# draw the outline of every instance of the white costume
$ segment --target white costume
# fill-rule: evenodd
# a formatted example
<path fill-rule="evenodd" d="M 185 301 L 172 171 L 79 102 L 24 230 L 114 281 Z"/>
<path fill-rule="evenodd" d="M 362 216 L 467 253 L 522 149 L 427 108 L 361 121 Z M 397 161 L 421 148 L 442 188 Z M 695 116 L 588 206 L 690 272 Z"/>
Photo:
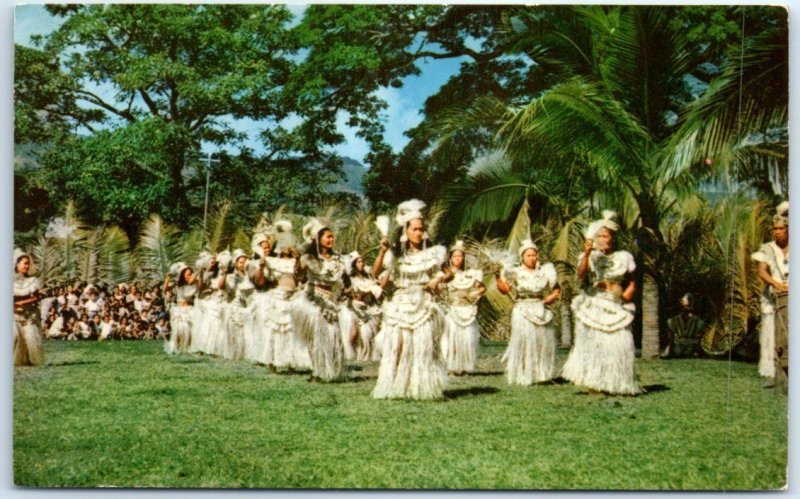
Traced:
<path fill-rule="evenodd" d="M 345 268 L 340 255 L 333 255 L 328 258 L 315 258 L 310 255 L 303 255 L 300 260 L 302 265 L 306 270 L 307 283 L 304 292 L 298 292 L 292 300 L 290 310 L 297 335 L 307 346 L 311 359 L 312 375 L 324 381 L 331 381 L 343 378 L 345 369 L 342 339 L 342 329 L 349 330 L 341 311 L 340 302 L 344 285 L 343 280 Z"/>
<path fill-rule="evenodd" d="M 594 287 L 590 287 L 573 299 L 572 306 L 575 322 L 575 339 L 573 347 L 562 370 L 562 377 L 580 386 L 615 394 L 637 394 L 642 390 L 636 382 L 634 368 L 635 350 L 633 337 L 630 325 L 634 318 L 635 304 L 622 302 L 620 295 Z M 589 278 L 592 285 L 599 281 L 609 281 L 623 286 L 627 276 L 635 270 L 636 266 L 633 256 L 628 251 L 617 251 L 607 255 L 595 249 L 589 256 Z M 585 257 L 582 253 L 577 264 Z"/>
<path fill-rule="evenodd" d="M 765 285 L 760 298 L 761 312 L 761 320 L 759 326 L 759 342 L 760 346 L 759 369 L 759 374 L 768 377 L 775 377 L 775 314 L 776 296 L 771 286 Z M 774 241 L 762 245 L 758 251 L 752 254 L 751 259 L 757 262 L 767 264 L 771 278 L 779 282 L 788 282 L 789 269 L 788 260 L 788 252 L 785 256 L 782 250 Z"/>
<path fill-rule="evenodd" d="M 506 365 L 506 377 L 509 384 L 530 385 L 552 379 L 555 374 L 555 356 L 556 342 L 552 311 L 545 306 L 544 299 L 557 284 L 557 272 L 552 263 L 541 264 L 537 263 L 536 268 L 532 270 L 522 265 L 505 272 L 504 279 L 511 284 L 515 294 L 515 302 L 511 319 L 511 337 L 506 351 L 503 356 L 503 360 Z"/>
<path fill-rule="evenodd" d="M 226 300 L 226 291 L 220 288 L 225 275 L 221 269 L 216 276 L 207 271 L 202 274 L 203 288 L 196 303 L 195 319 L 190 347 L 190 352 L 200 352 L 212 355 L 220 355 L 225 340 L 224 329 L 224 315 Z"/>
<path fill-rule="evenodd" d="M 14 366 L 31 365 L 38 366 L 44 363 L 41 333 L 39 328 L 40 316 L 39 303 L 31 303 L 24 306 L 19 311 L 14 309 L 14 323 L 13 327 L 14 343 Z M 31 276 L 26 276 L 15 272 L 13 284 L 13 293 L 15 301 L 32 296 L 40 290 L 41 284 L 38 278 Z"/>
<path fill-rule="evenodd" d="M 446 284 L 444 300 L 446 321 L 444 334 L 441 341 L 442 355 L 449 371 L 462 372 L 474 371 L 476 365 L 480 343 L 480 334 L 477 319 L 477 301 L 480 297 L 475 293 L 483 279 L 482 271 L 475 269 L 463 271 L 454 268 L 452 279 Z M 439 277 L 445 275 L 440 272 Z"/>
<path fill-rule="evenodd" d="M 235 269 L 227 276 L 225 284 L 227 299 L 224 317 L 225 321 L 225 336 L 224 341 L 220 343 L 221 350 L 220 355 L 231 360 L 240 360 L 244 358 L 245 352 L 245 332 L 247 328 L 250 316 L 249 311 L 250 300 L 256 288 L 246 273 Z M 234 262 L 236 259 L 236 253 L 234 253 Z"/>
<path fill-rule="evenodd" d="M 169 314 L 170 318 L 171 332 L 169 340 L 165 345 L 165 351 L 170 354 L 190 351 L 192 343 L 192 330 L 195 317 L 195 310 L 193 305 L 197 291 L 197 287 L 196 283 L 175 286 L 175 295 L 177 300 L 177 304 L 170 307 Z M 180 274 L 187 268 L 181 261 L 173 265 L 171 270 L 180 278 Z"/>
<path fill-rule="evenodd" d="M 447 381 L 445 363 L 441 357 L 440 342 L 444 329 L 444 314 L 431 295 L 424 288 L 436 274 L 446 257 L 446 249 L 442 246 L 434 246 L 418 252 L 406 252 L 395 256 L 390 250 L 384 255 L 383 266 L 391 272 L 390 278 L 396 288 L 390 299 L 384 303 L 380 336 L 382 340 L 380 365 L 377 382 L 372 394 L 373 398 L 399 398 L 430 399 L 441 398 Z"/>
<path fill-rule="evenodd" d="M 258 293 L 253 302 L 253 331 L 259 331 L 261 335 L 260 345 L 261 349 L 256 356 L 256 360 L 266 365 L 271 365 L 277 368 L 289 368 L 306 369 L 311 367 L 311 362 L 307 348 L 299 339 L 295 333 L 290 310 L 292 306 L 292 298 L 295 294 L 295 289 L 285 283 L 287 279 L 293 279 L 296 261 L 294 258 L 283 258 L 267 257 L 264 272 L 268 272 L 271 279 L 277 281 L 277 286 L 263 293 Z"/>
<path fill-rule="evenodd" d="M 380 326 L 381 310 L 374 302 L 381 296 L 383 290 L 375 280 L 370 277 L 351 276 L 352 297 L 349 305 L 353 318 L 353 322 L 357 334 L 355 358 L 360 361 L 378 360 L 380 356 L 378 349 L 374 347 L 375 336 Z"/>

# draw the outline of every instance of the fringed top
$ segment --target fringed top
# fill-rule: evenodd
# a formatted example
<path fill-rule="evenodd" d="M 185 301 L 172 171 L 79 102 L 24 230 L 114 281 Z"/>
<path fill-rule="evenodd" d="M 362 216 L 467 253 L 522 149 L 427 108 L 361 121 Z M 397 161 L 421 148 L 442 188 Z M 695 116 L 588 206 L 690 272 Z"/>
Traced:
<path fill-rule="evenodd" d="M 227 276 L 225 285 L 229 303 L 236 304 L 242 306 L 246 306 L 249 298 L 255 289 L 255 287 L 252 282 L 245 273 L 235 270 Z"/>
<path fill-rule="evenodd" d="M 623 250 L 616 251 L 608 255 L 599 250 L 595 250 L 590 253 L 589 262 L 590 281 L 594 283 L 597 281 L 607 281 L 620 283 L 624 280 L 626 275 L 635 271 L 636 267 L 635 261 L 632 254 Z M 578 266 L 584 257 L 583 252 L 578 260 Z"/>
<path fill-rule="evenodd" d="M 430 247 L 418 252 L 406 252 L 394 261 L 396 256 L 391 251 L 387 252 L 388 259 L 384 258 L 384 267 L 392 269 L 393 274 L 392 280 L 397 288 L 405 288 L 425 285 L 430 281 L 431 277 L 446 259 L 447 250 L 444 246 L 438 245 Z"/>

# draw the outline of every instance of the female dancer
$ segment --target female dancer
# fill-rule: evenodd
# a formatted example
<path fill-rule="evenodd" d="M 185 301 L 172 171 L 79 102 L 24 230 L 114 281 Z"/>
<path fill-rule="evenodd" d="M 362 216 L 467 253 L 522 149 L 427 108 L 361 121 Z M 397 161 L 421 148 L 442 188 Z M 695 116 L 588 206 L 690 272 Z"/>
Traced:
<path fill-rule="evenodd" d="M 511 325 L 511 339 L 503 358 L 506 365 L 506 376 L 509 384 L 530 385 L 552 379 L 555 373 L 555 352 L 556 346 L 555 331 L 552 323 L 553 313 L 546 307 L 559 298 L 560 294 L 556 270 L 552 263 L 540 264 L 538 247 L 529 238 L 522 242 L 519 252 L 520 266 L 506 271 L 504 276 L 496 272 L 497 287 L 501 293 L 507 294 L 513 289 L 515 293 L 515 304 L 512 312 Z"/>
<path fill-rule="evenodd" d="M 477 269 L 465 270 L 465 260 L 466 252 L 463 242 L 459 240 L 450 248 L 449 261 L 438 276 L 446 284 L 444 297 L 446 314 L 446 329 L 441 343 L 443 357 L 446 363 L 449 374 L 462 375 L 475 369 L 480 342 L 480 335 L 477 319 L 477 302 L 487 290 L 483 284 L 483 272 Z"/>
<path fill-rule="evenodd" d="M 14 366 L 26 365 L 37 366 L 43 365 L 44 361 L 41 333 L 39 329 L 40 313 L 38 303 L 40 299 L 39 292 L 41 284 L 38 278 L 28 275 L 31 265 L 31 256 L 20 249 L 14 249 L 14 259 L 15 271 L 13 284 L 14 318 Z"/>
<path fill-rule="evenodd" d="M 233 360 L 239 360 L 244 358 L 245 348 L 245 331 L 248 320 L 250 300 L 255 288 L 246 272 L 246 265 L 248 261 L 247 253 L 240 249 L 236 249 L 232 256 L 234 267 L 225 280 L 225 287 L 227 295 L 227 302 L 225 312 L 225 340 L 221 345 L 223 349 L 221 356 Z"/>
<path fill-rule="evenodd" d="M 390 250 L 388 238 L 382 239 L 379 253 L 372 270 L 373 277 L 377 279 L 380 272 L 384 267 L 390 271 L 390 278 L 395 288 L 393 295 L 383 306 L 381 360 L 376 386 L 372 393 L 373 398 L 394 398 L 435 399 L 443 397 L 443 390 L 447 380 L 446 367 L 441 357 L 440 342 L 444 327 L 444 314 L 431 295 L 443 279 L 435 276 L 446 256 L 446 249 L 442 246 L 427 247 L 425 228 L 422 212 L 426 204 L 418 200 L 411 200 L 400 204 L 396 218 L 402 234 L 394 249 Z"/>
<path fill-rule="evenodd" d="M 383 290 L 380 284 L 365 271 L 365 259 L 357 251 L 351 253 L 350 277 L 352 285 L 349 308 L 353 317 L 353 328 L 349 335 L 355 350 L 355 358 L 360 361 L 379 360 L 378 350 L 373 345 L 374 337 L 379 327 L 380 321 L 380 309 L 377 305 L 377 301 L 382 295 Z"/>
<path fill-rule="evenodd" d="M 171 354 L 190 351 L 192 341 L 192 329 L 194 317 L 194 300 L 197 290 L 197 280 L 191 268 L 187 266 L 181 261 L 171 266 L 171 272 L 178 276 L 175 293 L 178 304 L 170 307 L 169 311 L 171 330 L 169 341 L 165 345 L 166 352 Z M 164 290 L 168 289 L 170 285 L 170 274 L 168 274 L 164 283 Z"/>
<path fill-rule="evenodd" d="M 575 319 L 575 343 L 562 370 L 562 377 L 577 385 L 589 388 L 594 393 L 623 394 L 636 395 L 642 390 L 636 381 L 634 367 L 635 349 L 630 325 L 633 319 L 636 288 L 632 274 L 636 267 L 633 256 L 628 252 L 614 249 L 614 236 L 619 227 L 614 220 L 616 213 L 604 210 L 602 219 L 590 224 L 584 249 L 578 264 L 578 278 L 592 285 L 573 300 L 572 307 Z"/>
<path fill-rule="evenodd" d="M 221 346 L 224 340 L 224 326 L 223 317 L 225 298 L 225 281 L 227 274 L 227 269 L 230 259 L 230 255 L 227 251 L 216 255 L 202 254 L 199 263 L 200 273 L 198 290 L 200 319 L 193 333 L 193 340 L 197 339 L 191 346 L 191 350 L 211 355 L 219 355 L 222 350 Z"/>
<path fill-rule="evenodd" d="M 248 274 L 255 287 L 250 304 L 249 319 L 245 331 L 244 351 L 243 358 L 249 361 L 264 364 L 268 363 L 260 358 L 264 350 L 266 340 L 270 333 L 262 319 L 261 311 L 266 305 L 268 291 L 273 284 L 266 263 L 266 258 L 272 255 L 274 238 L 271 233 L 263 232 L 254 235 L 251 244 L 254 255 L 248 264 Z"/>
<path fill-rule="evenodd" d="M 339 255 L 333 251 L 335 238 L 333 232 L 316 219 L 313 219 L 303 227 L 303 235 L 307 243 L 306 253 L 299 259 L 296 274 L 298 280 L 307 280 L 305 292 L 298 294 L 292 302 L 291 312 L 296 333 L 308 347 L 311 359 L 312 375 L 311 380 L 328 382 L 343 379 L 345 370 L 340 315 L 340 299 L 345 289 L 349 284 L 344 265 Z"/>

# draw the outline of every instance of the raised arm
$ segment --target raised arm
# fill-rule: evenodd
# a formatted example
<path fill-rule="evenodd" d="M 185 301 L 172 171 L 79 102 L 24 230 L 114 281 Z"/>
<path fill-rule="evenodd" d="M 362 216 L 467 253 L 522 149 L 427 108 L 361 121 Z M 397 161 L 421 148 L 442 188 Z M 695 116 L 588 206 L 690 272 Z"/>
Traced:
<path fill-rule="evenodd" d="M 386 254 L 389 249 L 389 242 L 388 238 L 384 237 L 380 243 L 380 247 L 378 255 L 373 265 L 372 269 L 371 274 L 373 278 L 378 279 L 381 270 L 383 266 L 384 258 Z M 384 282 L 381 286 L 385 286 Z"/>
<path fill-rule="evenodd" d="M 583 256 L 580 262 L 578 268 L 577 273 L 579 280 L 584 281 L 588 273 L 589 263 L 589 259 L 591 252 L 593 248 L 593 242 L 590 238 L 585 241 Z"/>

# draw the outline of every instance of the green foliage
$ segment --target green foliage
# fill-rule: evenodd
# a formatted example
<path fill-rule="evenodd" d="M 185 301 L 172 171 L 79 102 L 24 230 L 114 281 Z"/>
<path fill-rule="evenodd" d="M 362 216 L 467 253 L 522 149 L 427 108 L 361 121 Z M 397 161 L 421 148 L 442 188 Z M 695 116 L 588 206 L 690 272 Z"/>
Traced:
<path fill-rule="evenodd" d="M 450 379 L 445 402 L 372 400 L 376 363 L 363 364 L 348 383 L 322 385 L 307 383 L 307 375 L 274 375 L 259 367 L 205 356 L 165 356 L 161 341 L 83 342 L 45 342 L 45 368 L 14 367 L 13 420 L 14 484 L 31 487 L 303 488 L 438 489 L 537 489 L 738 490 L 783 488 L 787 479 L 788 399 L 761 388 L 762 381 L 753 365 L 696 359 L 636 363 L 642 383 L 652 392 L 642 397 L 595 397 L 572 385 L 508 386 L 499 370 L 503 343 L 484 343 L 478 363 L 481 375 Z"/>

